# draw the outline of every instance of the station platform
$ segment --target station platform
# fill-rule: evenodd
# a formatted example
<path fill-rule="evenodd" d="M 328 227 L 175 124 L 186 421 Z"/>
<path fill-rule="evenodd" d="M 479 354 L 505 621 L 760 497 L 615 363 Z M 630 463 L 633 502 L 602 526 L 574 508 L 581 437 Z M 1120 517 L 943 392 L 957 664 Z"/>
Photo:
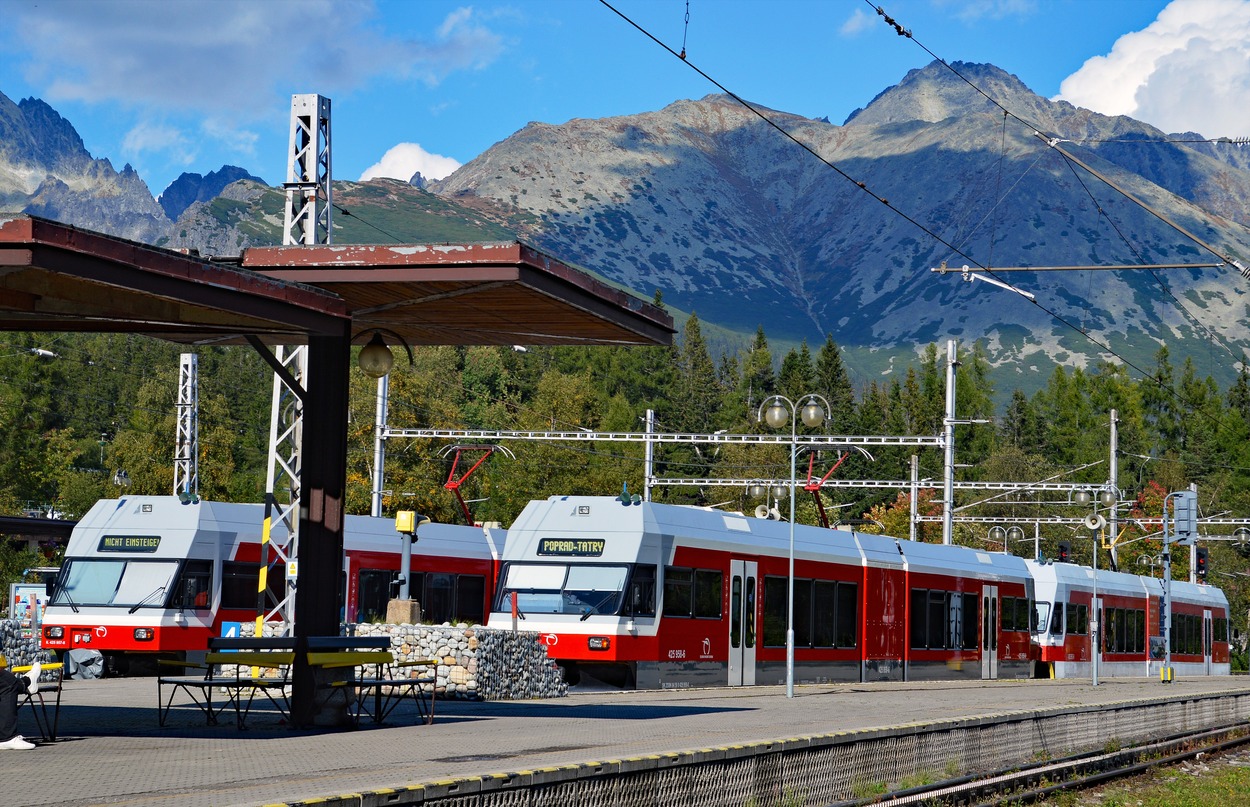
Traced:
<path fill-rule="evenodd" d="M 29 751 L 0 751 L 5 776 L 4 803 L 26 807 L 85 805 L 142 805 L 146 807 L 248 807 L 279 804 L 436 804 L 442 798 L 561 779 L 567 797 L 561 803 L 578 804 L 576 781 L 628 770 L 661 769 L 706 760 L 741 768 L 758 780 L 761 758 L 801 748 L 829 756 L 829 765 L 852 765 L 851 742 L 860 756 L 919 755 L 918 735 L 930 736 L 941 772 L 940 755 L 968 752 L 957 732 L 976 732 L 977 754 L 1006 757 L 1008 725 L 1030 724 L 1022 733 L 1055 745 L 1046 752 L 1058 756 L 1064 743 L 1051 718 L 1113 732 L 1154 719 L 1167 723 L 1243 719 L 1250 708 L 1250 678 L 1179 679 L 1167 685 L 1154 680 L 1104 679 L 1096 689 L 1086 680 L 798 685 L 791 700 L 781 687 L 628 692 L 575 690 L 563 699 L 503 702 L 438 701 L 435 723 L 423 725 L 401 707 L 381 727 L 295 731 L 282 724 L 278 712 L 254 711 L 244 731 L 225 717 L 217 726 L 205 726 L 203 716 L 186 709 L 158 727 L 156 679 L 144 678 L 65 681 L 57 741 Z M 22 709 L 19 731 L 36 740 L 38 734 L 30 711 Z M 786 791 L 784 771 L 774 771 L 776 791 Z M 649 803 L 691 803 L 650 794 Z M 484 796 L 458 803 L 497 803 Z M 624 796 L 594 803 L 632 803 Z"/>

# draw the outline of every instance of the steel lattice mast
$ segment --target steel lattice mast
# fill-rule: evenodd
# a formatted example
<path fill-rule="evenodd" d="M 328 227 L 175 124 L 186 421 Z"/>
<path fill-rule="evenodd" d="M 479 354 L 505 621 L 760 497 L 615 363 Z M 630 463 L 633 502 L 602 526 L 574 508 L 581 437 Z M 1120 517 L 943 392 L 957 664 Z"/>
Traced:
<path fill-rule="evenodd" d="M 256 636 L 261 634 L 264 622 L 273 616 L 282 622 L 285 635 L 293 635 L 295 619 L 295 597 L 298 569 L 300 478 L 303 417 L 303 395 L 307 387 L 307 346 L 279 347 L 275 351 L 276 362 L 286 370 L 286 375 L 275 373 L 273 383 L 260 574 L 257 595 Z M 329 244 L 332 240 L 331 101 L 319 94 L 292 95 L 283 238 L 283 246 Z M 269 593 L 268 573 L 281 570 L 285 581 L 281 596 L 275 603 Z M 272 540 L 274 526 L 281 522 L 286 532 L 280 540 Z"/>
<path fill-rule="evenodd" d="M 180 357 L 178 392 L 175 459 L 174 468 L 173 494 L 189 501 L 198 496 L 198 355 L 184 352 Z"/>

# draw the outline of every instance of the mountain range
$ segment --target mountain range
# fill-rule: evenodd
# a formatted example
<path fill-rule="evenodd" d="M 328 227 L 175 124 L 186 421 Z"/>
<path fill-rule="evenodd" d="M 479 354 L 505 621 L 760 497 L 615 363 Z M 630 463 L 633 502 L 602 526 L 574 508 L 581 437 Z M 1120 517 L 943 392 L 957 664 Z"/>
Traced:
<path fill-rule="evenodd" d="M 678 318 L 695 311 L 714 345 L 732 351 L 762 326 L 776 350 L 804 339 L 815 347 L 831 334 L 861 381 L 906 365 L 930 342 L 983 340 L 991 363 L 1010 373 L 999 386 L 1039 387 L 1055 365 L 1088 366 L 1118 356 L 1149 369 L 1160 345 L 1227 383 L 1248 346 L 1246 282 L 1231 266 L 1117 270 L 1097 266 L 1250 263 L 1250 150 L 1190 133 L 1168 135 L 1128 117 L 1109 117 L 1037 96 L 1013 76 L 991 65 L 933 63 L 906 76 L 838 125 L 715 95 L 625 117 L 530 124 L 440 181 L 335 182 L 335 241 L 342 243 L 496 240 L 518 238 L 649 298 L 658 290 Z M 73 127 L 43 101 L 0 97 L 0 209 L 16 209 L 141 241 L 225 256 L 251 245 L 280 243 L 283 193 L 237 166 L 180 178 L 156 199 L 128 165 L 119 172 L 87 153 Z M 995 278 L 1034 295 L 1035 301 L 989 283 L 962 281 L 962 266 L 993 268 Z M 1011 271 L 1038 267 L 1091 267 L 1077 270 Z"/>

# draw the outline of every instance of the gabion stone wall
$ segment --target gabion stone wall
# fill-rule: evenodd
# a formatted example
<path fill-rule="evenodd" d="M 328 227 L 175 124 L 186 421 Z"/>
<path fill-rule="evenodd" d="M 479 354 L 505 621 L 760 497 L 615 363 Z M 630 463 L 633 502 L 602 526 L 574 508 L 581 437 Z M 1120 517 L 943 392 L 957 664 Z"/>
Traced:
<path fill-rule="evenodd" d="M 35 661 L 46 662 L 51 661 L 51 654 L 41 649 L 39 636 L 37 632 L 32 632 L 29 638 L 22 638 L 21 620 L 13 619 L 0 620 L 0 649 L 10 666 L 22 666 L 31 664 Z"/>
<path fill-rule="evenodd" d="M 432 626 L 426 625 L 361 623 L 342 627 L 345 635 L 370 636 L 390 636 L 393 655 L 398 663 L 437 657 L 437 682 L 432 689 L 440 697 L 474 700 L 515 700 L 566 696 L 569 689 L 562 671 L 547 655 L 546 648 L 535 633 L 506 631 L 465 624 Z M 263 635 L 278 635 L 281 631 L 282 623 L 265 623 Z M 429 667 L 410 667 L 413 678 L 428 675 Z M 253 635 L 254 625 L 245 623 L 241 629 L 244 636 Z"/>

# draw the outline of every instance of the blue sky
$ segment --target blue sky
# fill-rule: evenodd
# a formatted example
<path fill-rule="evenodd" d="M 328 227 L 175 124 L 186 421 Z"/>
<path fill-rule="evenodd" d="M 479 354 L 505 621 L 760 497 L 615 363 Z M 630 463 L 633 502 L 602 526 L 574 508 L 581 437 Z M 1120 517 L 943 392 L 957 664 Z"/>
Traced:
<path fill-rule="evenodd" d="M 685 41 L 688 64 L 668 53 L 599 0 L 564 0 L 460 3 L 428 0 L 0 0 L 0 91 L 12 99 L 41 97 L 75 125 L 93 156 L 133 165 L 156 195 L 183 171 L 206 173 L 225 164 L 240 165 L 274 184 L 284 182 L 290 94 L 316 92 L 333 99 L 333 175 L 344 180 L 379 173 L 407 179 L 414 169 L 439 178 L 532 121 L 551 123 L 638 113 L 718 91 L 689 67 L 693 64 L 748 101 L 841 124 L 848 114 L 932 59 L 920 44 L 947 61 L 990 62 L 1014 74 L 1036 92 L 1108 114 L 1129 114 L 1170 132 L 1197 131 L 1209 136 L 1250 136 L 1250 0 L 877 0 L 914 38 L 900 37 L 862 0 L 613 0 L 611 5 L 677 52 Z"/>

